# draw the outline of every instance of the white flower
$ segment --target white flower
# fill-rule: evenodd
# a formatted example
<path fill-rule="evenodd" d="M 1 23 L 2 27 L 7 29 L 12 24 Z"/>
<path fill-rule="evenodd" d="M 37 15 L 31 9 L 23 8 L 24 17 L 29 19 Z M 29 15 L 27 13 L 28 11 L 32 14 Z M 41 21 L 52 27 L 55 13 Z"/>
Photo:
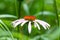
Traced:
<path fill-rule="evenodd" d="M 44 21 L 35 18 L 35 16 L 25 16 L 23 19 L 18 19 L 18 20 L 12 22 L 12 23 L 14 27 L 18 26 L 20 23 L 22 27 L 25 24 L 28 22 L 28 32 L 31 33 L 31 26 L 32 24 L 31 24 L 32 22 L 34 23 L 34 27 L 37 27 L 40 30 L 40 27 L 39 24 L 42 25 L 44 27 L 44 29 L 47 29 L 48 28 L 49 29 L 50 25 L 47 22 L 44 22 Z M 38 23 L 40 23 L 38 24 Z"/>

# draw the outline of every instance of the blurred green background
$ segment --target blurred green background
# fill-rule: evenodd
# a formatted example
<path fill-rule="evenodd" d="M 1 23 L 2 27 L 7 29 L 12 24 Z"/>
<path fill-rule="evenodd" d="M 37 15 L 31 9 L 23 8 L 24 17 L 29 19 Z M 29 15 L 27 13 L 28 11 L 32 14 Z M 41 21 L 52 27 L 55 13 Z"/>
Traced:
<path fill-rule="evenodd" d="M 59 28 L 60 24 L 60 0 L 0 0 L 0 40 L 60 40 L 60 26 Z M 33 24 L 32 26 L 32 30 L 31 34 L 29 34 L 27 28 L 27 24 L 26 24 L 22 27 L 20 27 L 20 25 L 15 28 L 12 26 L 11 22 L 17 19 L 22 18 L 25 16 L 28 15 L 36 16 L 37 19 L 43 20 L 47 22 L 51 25 L 49 31 L 48 29 L 46 30 L 42 27 L 40 25 L 41 29 L 40 31 L 36 28 L 34 28 Z"/>

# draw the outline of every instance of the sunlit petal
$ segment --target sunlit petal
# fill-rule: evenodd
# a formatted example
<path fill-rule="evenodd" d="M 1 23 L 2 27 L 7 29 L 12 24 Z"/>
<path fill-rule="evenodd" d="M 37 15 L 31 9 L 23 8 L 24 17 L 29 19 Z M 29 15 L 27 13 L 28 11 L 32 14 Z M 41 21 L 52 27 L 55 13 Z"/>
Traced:
<path fill-rule="evenodd" d="M 22 22 L 21 26 L 23 26 L 27 21 L 28 23 L 28 20 L 24 20 L 26 21 Z"/>
<path fill-rule="evenodd" d="M 41 20 L 34 20 L 37 22 L 41 25 L 46 29 L 51 26 L 47 23 Z"/>
<path fill-rule="evenodd" d="M 29 21 L 28 26 L 28 32 L 31 33 L 31 21 Z"/>
<path fill-rule="evenodd" d="M 37 27 L 35 22 L 34 25 L 35 29 Z"/>
<path fill-rule="evenodd" d="M 20 20 L 25 20 L 23 19 L 19 19 L 14 21 L 11 23 L 16 23 L 22 21 Z"/>
<path fill-rule="evenodd" d="M 26 21 L 24 19 L 20 19 L 12 22 L 13 27 L 15 27 L 20 24 L 24 21 Z"/>
<path fill-rule="evenodd" d="M 46 25 L 45 26 L 49 29 L 50 26 Z"/>
<path fill-rule="evenodd" d="M 36 21 L 32 21 L 34 22 L 36 27 L 40 30 L 40 28 L 37 22 Z"/>

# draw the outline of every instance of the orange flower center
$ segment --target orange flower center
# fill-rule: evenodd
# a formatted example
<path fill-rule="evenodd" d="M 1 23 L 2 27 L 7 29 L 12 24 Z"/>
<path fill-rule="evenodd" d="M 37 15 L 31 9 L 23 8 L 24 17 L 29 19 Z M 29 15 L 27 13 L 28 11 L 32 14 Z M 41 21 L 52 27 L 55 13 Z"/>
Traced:
<path fill-rule="evenodd" d="M 36 17 L 34 16 L 25 16 L 24 19 L 27 20 L 31 20 L 32 21 L 36 19 Z"/>

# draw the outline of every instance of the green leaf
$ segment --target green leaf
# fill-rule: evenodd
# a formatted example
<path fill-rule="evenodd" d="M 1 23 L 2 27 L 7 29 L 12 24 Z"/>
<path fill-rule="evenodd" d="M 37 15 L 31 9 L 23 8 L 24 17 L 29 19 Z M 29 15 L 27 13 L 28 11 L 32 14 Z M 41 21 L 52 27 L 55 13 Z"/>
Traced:
<path fill-rule="evenodd" d="M 0 2 L 0 10 L 4 10 L 5 6 L 6 5 L 2 2 L 1 4 Z"/>
<path fill-rule="evenodd" d="M 2 21 L 1 19 L 0 22 L 7 30 L 11 36 L 12 39 L 14 39 L 12 34 L 8 28 Z"/>
<path fill-rule="evenodd" d="M 8 14 L 0 14 L 0 18 L 18 18 L 16 16 Z"/>
<path fill-rule="evenodd" d="M 55 16 L 55 14 L 51 12 L 47 11 L 42 11 L 44 12 L 39 12 L 33 15 L 35 16 L 44 15 L 51 16 Z"/>
<path fill-rule="evenodd" d="M 26 3 L 22 3 L 24 10 L 26 13 L 26 15 L 29 15 L 29 8 L 27 4 Z"/>

